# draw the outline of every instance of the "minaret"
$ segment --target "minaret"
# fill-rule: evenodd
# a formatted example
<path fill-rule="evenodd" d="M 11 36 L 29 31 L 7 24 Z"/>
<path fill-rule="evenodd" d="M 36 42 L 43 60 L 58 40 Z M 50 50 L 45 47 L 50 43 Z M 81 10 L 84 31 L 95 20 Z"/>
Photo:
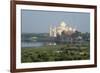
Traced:
<path fill-rule="evenodd" d="M 49 36 L 52 37 L 53 36 L 52 27 L 51 25 L 49 28 Z"/>
<path fill-rule="evenodd" d="M 55 26 L 54 30 L 53 34 L 54 32 L 53 36 L 56 37 L 57 37 L 56 27 Z"/>

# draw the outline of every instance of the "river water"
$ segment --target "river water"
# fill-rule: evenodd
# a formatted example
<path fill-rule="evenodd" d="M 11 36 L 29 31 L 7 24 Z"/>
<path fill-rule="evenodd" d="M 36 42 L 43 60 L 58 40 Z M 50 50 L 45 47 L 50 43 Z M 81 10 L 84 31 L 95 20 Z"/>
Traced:
<path fill-rule="evenodd" d="M 42 42 L 21 42 L 21 46 L 22 48 L 35 47 L 40 47 L 44 45 L 44 43 Z"/>

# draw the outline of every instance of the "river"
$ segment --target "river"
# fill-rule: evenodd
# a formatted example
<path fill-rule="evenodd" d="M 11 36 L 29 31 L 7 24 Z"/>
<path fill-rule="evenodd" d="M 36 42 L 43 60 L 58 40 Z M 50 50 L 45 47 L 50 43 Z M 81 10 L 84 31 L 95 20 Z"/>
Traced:
<path fill-rule="evenodd" d="M 35 47 L 40 47 L 44 45 L 44 43 L 42 42 L 21 42 L 21 47 L 23 48 L 25 48 L 32 47 L 30 48 Z"/>

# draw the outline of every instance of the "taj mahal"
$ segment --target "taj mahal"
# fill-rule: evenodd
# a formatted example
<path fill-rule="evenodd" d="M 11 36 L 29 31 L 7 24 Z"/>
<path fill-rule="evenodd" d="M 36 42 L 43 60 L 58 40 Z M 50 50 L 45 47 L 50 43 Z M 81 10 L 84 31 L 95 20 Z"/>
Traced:
<path fill-rule="evenodd" d="M 49 36 L 52 37 L 57 37 L 57 35 L 60 35 L 61 36 L 64 31 L 67 35 L 69 35 L 73 34 L 76 30 L 76 29 L 72 27 L 67 25 L 65 22 L 61 22 L 59 26 L 54 27 L 50 26 L 49 31 Z"/>

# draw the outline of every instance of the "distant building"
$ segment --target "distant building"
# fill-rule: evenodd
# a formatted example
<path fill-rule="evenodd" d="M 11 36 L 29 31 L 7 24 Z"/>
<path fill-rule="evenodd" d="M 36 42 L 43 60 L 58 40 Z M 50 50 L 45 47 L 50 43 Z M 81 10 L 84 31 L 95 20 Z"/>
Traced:
<path fill-rule="evenodd" d="M 50 37 L 57 37 L 57 35 L 61 35 L 60 36 L 64 33 L 63 32 L 67 35 L 69 35 L 73 34 L 76 30 L 76 29 L 69 26 L 64 22 L 61 22 L 59 26 L 55 27 L 50 26 L 49 33 Z"/>

